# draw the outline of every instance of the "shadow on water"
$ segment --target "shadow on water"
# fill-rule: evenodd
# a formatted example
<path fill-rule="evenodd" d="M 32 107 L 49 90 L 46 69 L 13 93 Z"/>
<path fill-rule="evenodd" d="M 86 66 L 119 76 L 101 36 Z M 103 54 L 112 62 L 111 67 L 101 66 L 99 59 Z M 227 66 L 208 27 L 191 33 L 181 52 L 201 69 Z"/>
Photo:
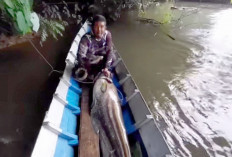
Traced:
<path fill-rule="evenodd" d="M 0 95 L 0 156 L 10 157 L 17 156 L 30 156 L 36 139 L 40 129 L 45 113 L 48 108 L 54 92 L 57 86 L 61 74 L 57 73 L 53 73 L 49 76 L 51 69 L 38 54 L 29 42 L 25 42 L 11 47 L 0 50 L 0 88 L 1 86 Z M 48 39 L 41 48 L 38 39 L 34 39 L 33 42 L 40 51 L 55 68 L 55 69 L 63 71 L 65 64 L 65 58 L 70 47 L 72 41 L 78 29 L 76 28 L 70 28 L 65 33 L 63 38 L 61 38 L 57 41 L 53 39 Z"/>

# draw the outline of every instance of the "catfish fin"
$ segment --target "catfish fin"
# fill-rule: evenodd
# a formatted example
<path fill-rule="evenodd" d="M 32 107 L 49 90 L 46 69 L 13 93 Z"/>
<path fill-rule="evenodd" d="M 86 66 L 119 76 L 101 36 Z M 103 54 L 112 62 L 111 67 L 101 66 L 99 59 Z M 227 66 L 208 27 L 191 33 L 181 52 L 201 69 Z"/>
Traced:
<path fill-rule="evenodd" d="M 114 157 L 115 149 L 114 149 L 110 151 L 110 157 Z"/>
<path fill-rule="evenodd" d="M 107 83 L 105 82 L 103 82 L 101 86 L 101 90 L 104 94 L 106 91 L 107 87 Z"/>

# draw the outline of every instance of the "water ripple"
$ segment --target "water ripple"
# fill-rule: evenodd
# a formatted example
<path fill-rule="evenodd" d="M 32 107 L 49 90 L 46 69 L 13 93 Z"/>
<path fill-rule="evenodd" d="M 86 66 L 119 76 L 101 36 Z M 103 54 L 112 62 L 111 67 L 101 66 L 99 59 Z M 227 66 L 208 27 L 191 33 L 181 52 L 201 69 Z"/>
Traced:
<path fill-rule="evenodd" d="M 171 100 L 164 94 L 162 94 L 162 101 L 154 99 L 153 103 L 160 123 L 162 121 L 166 123 L 167 127 L 163 128 L 165 136 L 175 155 L 178 156 L 200 156 L 204 157 L 209 156 L 225 156 L 230 157 L 232 153 L 232 127 L 230 124 L 232 117 L 232 94 L 232 73 L 231 69 L 232 65 L 231 58 L 232 60 L 232 36 L 231 32 L 232 24 L 232 9 L 227 9 L 215 14 L 210 15 L 211 22 L 212 26 L 207 29 L 193 28 L 188 35 L 194 42 L 199 44 L 200 49 L 195 47 L 191 48 L 192 54 L 187 58 L 187 62 L 192 64 L 192 67 L 187 72 L 183 72 L 174 76 L 174 79 L 168 82 L 168 86 L 172 96 Z"/>

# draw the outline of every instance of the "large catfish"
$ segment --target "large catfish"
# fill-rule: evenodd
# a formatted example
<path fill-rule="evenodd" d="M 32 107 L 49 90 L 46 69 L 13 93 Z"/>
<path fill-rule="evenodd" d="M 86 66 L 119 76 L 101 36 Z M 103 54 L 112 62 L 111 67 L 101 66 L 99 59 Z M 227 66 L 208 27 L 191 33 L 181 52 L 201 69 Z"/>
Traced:
<path fill-rule="evenodd" d="M 119 99 L 117 92 L 117 90 L 113 83 L 110 82 L 108 78 L 101 74 L 94 84 L 93 93 L 93 102 L 91 112 L 91 114 L 93 126 L 97 134 L 99 134 L 101 153 L 103 157 L 131 157 L 129 146 L 126 133 L 124 126 L 122 115 L 121 107 Z"/>

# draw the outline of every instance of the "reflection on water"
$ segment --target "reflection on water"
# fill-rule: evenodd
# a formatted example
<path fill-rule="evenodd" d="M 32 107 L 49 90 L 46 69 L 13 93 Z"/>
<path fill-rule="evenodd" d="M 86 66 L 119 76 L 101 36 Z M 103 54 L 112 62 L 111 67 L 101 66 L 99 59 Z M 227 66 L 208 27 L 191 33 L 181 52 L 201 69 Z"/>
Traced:
<path fill-rule="evenodd" d="M 173 36 L 177 39 L 174 41 L 169 38 L 161 31 L 159 27 L 154 27 L 148 24 L 142 24 L 133 20 L 136 14 L 133 11 L 123 15 L 118 24 L 111 27 L 115 43 L 150 107 L 167 141 L 175 156 L 195 156 L 193 157 L 223 156 L 232 157 L 232 125 L 229 124 L 232 119 L 232 74 L 231 70 L 232 66 L 232 35 L 231 31 L 232 25 L 232 9 L 227 6 L 217 5 L 186 3 L 177 3 L 177 6 L 181 6 L 198 7 L 196 12 L 183 18 L 178 24 L 173 22 L 168 26 Z"/>
<path fill-rule="evenodd" d="M 185 119 L 181 118 L 177 113 L 172 117 L 172 121 L 174 121 L 173 127 L 175 127 L 175 132 L 183 132 L 177 135 L 181 140 L 183 150 L 182 153 L 190 154 L 191 147 L 199 148 L 200 147 L 206 151 L 207 156 L 231 156 L 232 133 L 232 127 L 229 122 L 232 118 L 232 109 L 231 105 L 232 101 L 232 97 L 230 93 L 232 92 L 232 74 L 231 69 L 232 65 L 231 61 L 232 55 L 232 47 L 231 43 L 232 39 L 232 35 L 230 29 L 232 25 L 232 9 L 227 9 L 208 16 L 210 19 L 211 27 L 202 29 L 200 28 L 192 28 L 188 34 L 192 36 L 192 42 L 202 45 L 200 49 L 193 47 L 191 49 L 192 53 L 187 60 L 194 65 L 189 70 L 179 75 L 185 75 L 183 76 L 177 76 L 168 84 L 172 94 L 176 99 L 178 106 Z M 166 136 L 171 136 L 168 132 L 172 129 L 167 129 Z"/>

